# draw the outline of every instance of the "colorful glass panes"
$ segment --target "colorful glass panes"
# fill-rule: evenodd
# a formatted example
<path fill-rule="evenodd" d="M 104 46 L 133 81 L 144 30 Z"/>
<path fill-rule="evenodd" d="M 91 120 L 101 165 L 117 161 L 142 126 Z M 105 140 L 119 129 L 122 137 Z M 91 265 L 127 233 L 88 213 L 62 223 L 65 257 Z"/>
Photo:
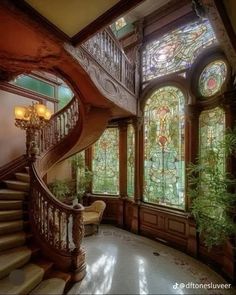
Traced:
<path fill-rule="evenodd" d="M 176 72 L 177 71 L 189 68 L 201 50 L 217 42 L 214 32 L 208 20 L 201 22 L 198 21 L 184 26 L 164 35 L 159 39 L 147 44 L 143 53 L 143 81 L 147 81 L 157 77 Z"/>
<path fill-rule="evenodd" d="M 131 124 L 128 126 L 127 137 L 127 193 L 129 197 L 133 197 L 134 195 L 134 178 L 135 160 L 135 134 L 133 126 Z"/>
<path fill-rule="evenodd" d="M 203 70 L 200 76 L 199 81 L 199 90 L 202 96 L 207 97 L 209 97 L 219 92 L 226 79 L 227 73 L 227 67 L 224 61 L 220 60 L 216 60 L 207 65 Z"/>
<path fill-rule="evenodd" d="M 122 17 L 116 21 L 115 24 L 116 31 L 118 31 L 123 28 L 127 24 L 124 18 L 125 17 Z"/>
<path fill-rule="evenodd" d="M 102 194 L 108 194 L 115 195 L 119 194 L 119 132 L 117 128 L 108 128 L 94 145 L 93 148 L 93 163 L 92 167 L 93 173 L 93 193 Z"/>
<path fill-rule="evenodd" d="M 164 205 L 180 208 L 184 208 L 185 182 L 185 171 L 184 148 L 184 96 L 180 89 L 170 86 L 166 86 L 155 91 L 147 101 L 145 108 L 144 121 L 145 158 L 144 163 L 144 201 Z"/>
<path fill-rule="evenodd" d="M 207 110 L 202 112 L 199 119 L 200 139 L 199 145 L 200 153 L 200 159 L 204 159 L 208 161 L 208 160 L 213 159 L 211 156 L 212 151 L 219 154 L 218 160 L 214 165 L 222 168 L 220 168 L 223 173 L 224 169 L 225 163 L 225 158 L 223 149 L 219 150 L 219 142 L 224 138 L 225 128 L 225 116 L 224 111 L 218 107 L 211 110 Z"/>

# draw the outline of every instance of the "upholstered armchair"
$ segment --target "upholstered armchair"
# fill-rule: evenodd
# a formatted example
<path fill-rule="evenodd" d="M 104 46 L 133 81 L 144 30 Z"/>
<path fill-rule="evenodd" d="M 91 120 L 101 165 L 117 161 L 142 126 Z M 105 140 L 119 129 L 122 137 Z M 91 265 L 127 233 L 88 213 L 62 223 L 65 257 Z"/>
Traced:
<path fill-rule="evenodd" d="M 94 202 L 89 206 L 85 207 L 84 208 L 83 217 L 85 229 L 85 235 L 93 234 L 96 230 L 98 233 L 99 225 L 102 219 L 103 213 L 106 207 L 106 203 L 103 201 L 99 200 Z"/>

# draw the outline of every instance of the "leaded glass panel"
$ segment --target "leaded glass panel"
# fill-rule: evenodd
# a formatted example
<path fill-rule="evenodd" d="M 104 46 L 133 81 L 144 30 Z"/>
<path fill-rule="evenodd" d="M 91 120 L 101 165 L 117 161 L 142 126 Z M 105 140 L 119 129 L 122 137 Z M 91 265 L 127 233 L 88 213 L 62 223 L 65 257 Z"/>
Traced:
<path fill-rule="evenodd" d="M 129 197 L 135 196 L 134 195 L 134 179 L 135 161 L 135 134 L 133 126 L 131 124 L 128 126 L 127 137 L 127 192 Z"/>
<path fill-rule="evenodd" d="M 200 152 L 200 160 L 207 160 L 213 159 L 211 152 L 217 153 L 217 163 L 211 163 L 217 165 L 222 172 L 224 171 L 225 159 L 224 153 L 223 149 L 219 149 L 219 142 L 224 138 L 225 128 L 225 116 L 224 111 L 219 107 L 209 110 L 203 111 L 200 116 L 199 122 L 200 136 L 199 146 Z"/>
<path fill-rule="evenodd" d="M 147 44 L 144 50 L 142 64 L 143 62 L 143 81 L 147 81 L 157 77 L 176 72 L 177 71 L 189 68 L 201 50 L 217 42 L 214 32 L 208 20 L 199 23 L 199 21 L 186 25 L 164 35 L 159 39 Z"/>
<path fill-rule="evenodd" d="M 119 194 L 119 132 L 117 128 L 108 128 L 94 145 L 93 148 L 93 163 L 92 167 L 93 171 L 93 193 L 102 194 L 110 194 L 115 195 Z"/>
<path fill-rule="evenodd" d="M 180 89 L 170 86 L 165 86 L 155 91 L 147 101 L 145 108 L 144 121 L 145 158 L 144 163 L 144 201 L 159 204 L 182 208 L 184 207 L 185 183 L 184 139 L 184 96 Z"/>
<path fill-rule="evenodd" d="M 203 70 L 200 76 L 199 81 L 199 90 L 202 96 L 207 97 L 209 97 L 215 94 L 220 91 L 222 86 L 224 83 L 226 79 L 227 73 L 227 67 L 224 61 L 220 60 L 216 60 L 207 65 Z"/>

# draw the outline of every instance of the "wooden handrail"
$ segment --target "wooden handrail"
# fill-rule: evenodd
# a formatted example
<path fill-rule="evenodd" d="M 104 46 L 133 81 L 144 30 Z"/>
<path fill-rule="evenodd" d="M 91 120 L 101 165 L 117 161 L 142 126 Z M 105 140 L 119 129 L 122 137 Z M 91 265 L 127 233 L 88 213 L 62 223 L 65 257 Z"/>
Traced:
<path fill-rule="evenodd" d="M 131 64 L 129 60 L 125 54 L 120 44 L 113 34 L 111 33 L 110 29 L 104 29 L 82 44 L 82 47 L 89 53 L 90 53 L 97 62 L 108 71 L 111 76 L 116 79 L 120 82 L 128 89 L 133 93 L 135 93 L 135 68 L 133 64 Z"/>
<path fill-rule="evenodd" d="M 67 205 L 59 201 L 49 190 L 42 178 L 46 171 L 64 154 L 72 147 L 79 136 L 81 131 L 81 117 L 79 113 L 80 108 L 78 99 L 74 97 L 71 102 L 58 112 L 53 115 L 49 122 L 39 133 L 36 138 L 39 149 L 39 156 L 30 158 L 30 176 L 31 181 L 30 190 L 30 217 L 31 227 L 37 242 L 39 243 L 44 255 L 49 257 L 55 264 L 60 269 L 74 274 L 74 280 L 80 280 L 85 274 L 85 255 L 81 245 L 82 239 L 84 234 L 83 217 L 83 206 L 78 204 L 73 207 Z"/>

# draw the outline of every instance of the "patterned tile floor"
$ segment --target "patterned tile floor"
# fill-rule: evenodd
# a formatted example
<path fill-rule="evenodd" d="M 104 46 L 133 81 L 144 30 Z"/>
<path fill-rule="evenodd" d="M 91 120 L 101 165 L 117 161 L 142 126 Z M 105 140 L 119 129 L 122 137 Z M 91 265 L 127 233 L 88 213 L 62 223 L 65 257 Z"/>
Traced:
<path fill-rule="evenodd" d="M 231 288 L 227 289 L 219 288 L 213 284 L 228 284 L 225 280 L 207 266 L 183 253 L 159 243 L 112 226 L 106 225 L 101 225 L 98 234 L 84 238 L 84 246 L 86 250 L 87 260 L 87 274 L 82 283 L 76 283 L 67 294 L 79 294 L 212 294 L 236 294 L 236 290 Z M 160 255 L 153 255 L 155 251 Z M 212 287 L 217 287 L 218 289 Z"/>

